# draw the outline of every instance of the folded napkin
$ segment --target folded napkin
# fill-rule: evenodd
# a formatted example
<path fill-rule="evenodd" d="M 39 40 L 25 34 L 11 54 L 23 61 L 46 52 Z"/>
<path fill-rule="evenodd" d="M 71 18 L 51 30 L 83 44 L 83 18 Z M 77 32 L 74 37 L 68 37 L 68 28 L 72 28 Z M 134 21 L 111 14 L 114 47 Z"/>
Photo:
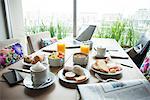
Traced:
<path fill-rule="evenodd" d="M 125 53 L 120 52 L 118 51 L 119 52 L 109 51 L 109 53 L 111 57 L 111 58 L 124 59 L 128 59 L 128 55 Z"/>
<path fill-rule="evenodd" d="M 146 80 L 132 80 L 130 81 L 122 81 L 114 82 L 100 83 L 90 84 L 78 85 L 78 91 L 81 97 L 81 100 L 130 100 L 132 96 L 132 100 L 150 100 L 150 85 L 148 81 Z"/>

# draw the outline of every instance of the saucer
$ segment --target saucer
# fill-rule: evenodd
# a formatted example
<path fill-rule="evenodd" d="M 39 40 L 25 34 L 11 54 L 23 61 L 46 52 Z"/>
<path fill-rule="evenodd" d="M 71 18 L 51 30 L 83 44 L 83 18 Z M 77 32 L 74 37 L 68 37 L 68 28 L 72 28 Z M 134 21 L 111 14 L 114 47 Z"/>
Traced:
<path fill-rule="evenodd" d="M 33 86 L 33 82 L 31 80 L 31 75 L 29 75 L 24 79 L 23 83 L 25 86 L 26 87 L 32 89 L 40 89 L 45 88 L 53 84 L 55 80 L 55 76 L 52 72 L 48 72 L 48 77 L 47 82 L 44 83 L 39 86 Z"/>
<path fill-rule="evenodd" d="M 108 57 L 106 55 L 104 56 L 95 55 L 95 58 L 98 59 L 104 59 Z"/>

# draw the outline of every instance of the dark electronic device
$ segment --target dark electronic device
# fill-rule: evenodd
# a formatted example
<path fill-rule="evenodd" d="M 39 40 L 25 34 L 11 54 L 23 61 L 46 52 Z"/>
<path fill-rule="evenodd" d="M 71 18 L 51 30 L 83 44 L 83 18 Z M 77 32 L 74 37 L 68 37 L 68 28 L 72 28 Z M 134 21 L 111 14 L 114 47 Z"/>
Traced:
<path fill-rule="evenodd" d="M 9 86 L 13 86 L 17 84 L 18 83 L 23 81 L 23 77 L 15 70 L 13 70 L 2 74 L 3 78 L 6 80 L 9 85 Z"/>

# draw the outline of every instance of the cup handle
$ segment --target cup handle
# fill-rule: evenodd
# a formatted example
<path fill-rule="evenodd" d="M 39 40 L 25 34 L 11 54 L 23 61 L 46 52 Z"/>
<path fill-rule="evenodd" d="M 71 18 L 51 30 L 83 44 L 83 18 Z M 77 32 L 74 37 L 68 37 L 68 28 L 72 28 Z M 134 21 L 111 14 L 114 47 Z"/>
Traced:
<path fill-rule="evenodd" d="M 32 71 L 31 74 L 31 79 L 32 83 L 35 77 L 34 73 Z"/>

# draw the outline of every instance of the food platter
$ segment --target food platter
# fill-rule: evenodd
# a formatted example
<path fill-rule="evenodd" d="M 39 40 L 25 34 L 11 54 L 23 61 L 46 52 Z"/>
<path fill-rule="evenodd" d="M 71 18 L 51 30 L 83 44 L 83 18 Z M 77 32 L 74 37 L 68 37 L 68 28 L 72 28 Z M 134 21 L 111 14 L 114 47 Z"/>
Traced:
<path fill-rule="evenodd" d="M 86 79 L 85 79 L 82 81 L 78 82 L 74 80 L 67 80 L 64 75 L 63 73 L 64 69 L 62 69 L 58 72 L 58 76 L 60 80 L 61 80 L 68 83 L 80 83 L 84 82 L 90 78 L 90 73 L 87 69 L 83 68 L 82 67 L 85 77 L 86 75 Z"/>
<path fill-rule="evenodd" d="M 119 64 L 112 62 L 108 62 L 110 63 L 106 63 L 106 65 L 104 67 L 107 67 L 108 70 L 106 71 L 107 70 L 103 70 L 103 66 L 101 68 L 101 65 L 97 66 L 96 66 L 95 62 L 91 67 L 91 70 L 99 74 L 113 76 L 111 75 L 116 75 L 121 74 L 123 69 L 120 64 Z M 100 66 L 100 67 L 99 68 L 99 66 Z M 105 69 L 106 69 L 107 68 L 105 68 Z"/>
<path fill-rule="evenodd" d="M 99 74 L 112 76 L 113 75 L 117 75 L 122 73 L 122 70 L 120 71 L 115 72 L 117 73 L 109 73 L 103 72 L 96 70 L 95 69 L 91 67 L 91 70 Z"/>

